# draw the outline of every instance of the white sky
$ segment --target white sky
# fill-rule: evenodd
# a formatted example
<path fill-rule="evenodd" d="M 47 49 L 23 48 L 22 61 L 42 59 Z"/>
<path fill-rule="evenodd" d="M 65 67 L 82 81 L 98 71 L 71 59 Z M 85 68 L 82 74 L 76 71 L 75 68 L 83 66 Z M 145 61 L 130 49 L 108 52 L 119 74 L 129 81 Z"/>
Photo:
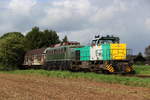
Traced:
<path fill-rule="evenodd" d="M 109 34 L 112 35 L 112 34 L 120 37 L 123 43 L 127 43 L 129 48 L 133 49 L 134 53 L 142 51 L 143 52 L 145 47 L 150 46 L 150 0 L 0 0 L 0 33 L 1 35 L 7 32 L 17 31 L 25 33 L 35 26 L 39 26 L 42 29 L 51 29 L 56 30 L 61 38 L 67 35 L 70 40 L 79 41 L 84 44 L 88 44 L 93 37 L 97 34 L 101 34 L 105 35 Z"/>

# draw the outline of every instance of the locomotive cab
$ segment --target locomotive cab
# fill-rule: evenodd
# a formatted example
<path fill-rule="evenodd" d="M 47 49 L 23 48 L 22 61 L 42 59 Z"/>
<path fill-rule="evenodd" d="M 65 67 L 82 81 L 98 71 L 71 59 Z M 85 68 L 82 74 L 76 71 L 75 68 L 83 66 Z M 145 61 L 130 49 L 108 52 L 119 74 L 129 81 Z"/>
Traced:
<path fill-rule="evenodd" d="M 92 40 L 92 45 L 96 45 L 105 44 L 116 43 L 120 43 L 120 41 L 119 37 L 110 36 L 108 35 L 105 37 L 102 36 L 101 38 L 99 34 L 97 37 L 96 35 L 94 40 Z"/>

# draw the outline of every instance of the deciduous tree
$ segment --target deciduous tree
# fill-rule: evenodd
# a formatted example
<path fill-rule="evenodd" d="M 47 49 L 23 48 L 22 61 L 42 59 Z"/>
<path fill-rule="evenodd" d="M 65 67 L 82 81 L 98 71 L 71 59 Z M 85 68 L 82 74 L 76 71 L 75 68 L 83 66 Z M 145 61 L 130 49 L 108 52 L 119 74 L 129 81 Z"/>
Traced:
<path fill-rule="evenodd" d="M 43 44 L 43 39 L 44 41 L 43 37 L 44 38 L 43 32 L 39 30 L 39 28 L 38 27 L 34 27 L 34 29 L 33 27 L 31 31 L 27 33 L 26 38 L 26 46 L 27 46 L 29 50 L 34 49 L 41 48 Z"/>
<path fill-rule="evenodd" d="M 56 44 L 60 42 L 59 37 L 56 32 L 57 31 L 49 30 L 39 31 L 41 30 L 37 27 L 33 27 L 31 31 L 27 33 L 26 38 L 27 47 L 30 49 L 28 50 L 42 48 L 43 47 L 47 47 L 51 45 Z"/>
<path fill-rule="evenodd" d="M 24 37 L 21 33 L 17 32 L 9 32 L 11 33 L 4 34 L 0 39 L 0 63 L 3 67 L 0 69 L 13 69 L 20 66 L 23 62 L 24 55 L 25 51 L 24 41 Z"/>

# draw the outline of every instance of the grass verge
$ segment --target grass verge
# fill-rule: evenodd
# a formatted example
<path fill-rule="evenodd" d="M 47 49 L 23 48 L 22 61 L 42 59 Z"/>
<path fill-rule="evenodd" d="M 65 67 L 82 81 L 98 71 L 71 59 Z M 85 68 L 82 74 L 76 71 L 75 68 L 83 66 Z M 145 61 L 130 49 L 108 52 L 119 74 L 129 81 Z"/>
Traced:
<path fill-rule="evenodd" d="M 134 68 L 137 74 L 139 74 L 150 75 L 150 66 L 148 65 L 134 65 Z"/>
<path fill-rule="evenodd" d="M 141 79 L 143 78 L 131 77 L 126 77 L 115 75 L 105 75 L 103 74 L 89 73 L 78 72 L 74 73 L 76 72 L 62 71 L 55 71 L 39 70 L 16 70 L 14 71 L 1 71 L 0 73 L 4 73 L 17 74 L 28 74 L 37 75 L 41 75 L 49 77 L 67 78 L 81 78 L 88 79 L 100 82 L 115 83 L 127 85 L 132 86 L 142 87 L 146 87 L 150 88 L 150 80 L 149 78 Z"/>

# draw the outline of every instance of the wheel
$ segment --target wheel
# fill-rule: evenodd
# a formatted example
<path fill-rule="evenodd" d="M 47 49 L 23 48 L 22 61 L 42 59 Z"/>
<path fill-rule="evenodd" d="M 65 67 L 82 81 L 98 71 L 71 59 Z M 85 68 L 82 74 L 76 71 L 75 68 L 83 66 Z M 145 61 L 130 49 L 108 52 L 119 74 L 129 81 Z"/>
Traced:
<path fill-rule="evenodd" d="M 111 73 L 107 70 L 102 70 L 102 73 L 105 74 L 109 74 Z"/>

